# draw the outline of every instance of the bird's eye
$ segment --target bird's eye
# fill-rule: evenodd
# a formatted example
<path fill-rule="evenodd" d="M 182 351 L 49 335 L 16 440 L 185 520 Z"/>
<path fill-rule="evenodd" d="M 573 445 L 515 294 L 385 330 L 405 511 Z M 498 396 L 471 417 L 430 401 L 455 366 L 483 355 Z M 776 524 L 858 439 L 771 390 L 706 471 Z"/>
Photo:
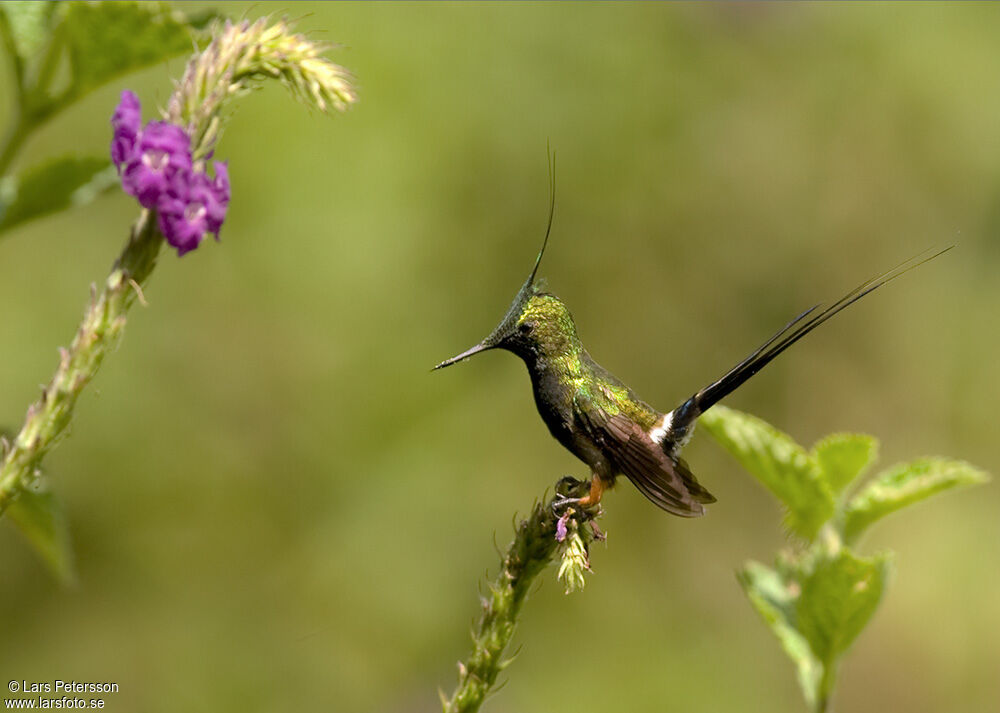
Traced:
<path fill-rule="evenodd" d="M 520 333 L 525 335 L 530 334 L 533 330 L 535 326 L 533 322 L 522 322 L 518 328 Z"/>

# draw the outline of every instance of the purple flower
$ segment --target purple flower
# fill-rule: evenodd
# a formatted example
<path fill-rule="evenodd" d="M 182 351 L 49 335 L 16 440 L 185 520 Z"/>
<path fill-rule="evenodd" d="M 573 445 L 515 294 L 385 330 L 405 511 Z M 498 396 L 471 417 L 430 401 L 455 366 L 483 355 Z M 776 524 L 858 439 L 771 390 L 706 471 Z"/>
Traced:
<path fill-rule="evenodd" d="M 111 156 L 114 163 L 120 172 L 124 163 L 130 158 L 135 145 L 136 139 L 141 129 L 141 105 L 135 94 L 125 89 L 121 94 L 120 102 L 113 115 L 111 121 L 114 131 L 111 147 Z"/>
<path fill-rule="evenodd" d="M 230 197 L 230 189 L 226 164 L 215 162 L 216 179 L 212 180 L 206 174 L 198 172 L 177 172 L 158 202 L 158 223 L 161 231 L 169 244 L 177 249 L 179 257 L 198 247 L 207 232 L 214 233 L 216 238 L 224 220 Z"/>
<path fill-rule="evenodd" d="M 134 148 L 123 172 L 122 183 L 125 191 L 136 198 L 143 207 L 156 208 L 161 195 L 165 192 L 178 173 L 188 173 L 191 168 L 190 139 L 183 129 L 167 122 L 151 121 L 139 134 Z"/>
<path fill-rule="evenodd" d="M 202 202 L 206 209 L 206 220 L 208 227 L 208 231 L 214 233 L 216 241 L 225 218 L 231 195 L 227 164 L 223 162 L 214 162 L 213 166 L 216 176 L 214 180 L 209 180 L 206 174 L 196 174 L 196 180 L 192 186 L 191 195 Z"/>
<path fill-rule="evenodd" d="M 177 249 L 180 256 L 199 246 L 206 233 L 213 233 L 217 239 L 226 215 L 231 193 L 227 164 L 214 161 L 215 178 L 211 178 L 203 171 L 193 169 L 189 135 L 180 127 L 163 121 L 152 121 L 141 127 L 141 107 L 138 99 L 132 92 L 125 90 L 111 120 L 114 131 L 111 147 L 111 157 L 122 176 L 123 189 L 136 198 L 143 207 L 156 210 L 160 230 L 169 244 Z"/>

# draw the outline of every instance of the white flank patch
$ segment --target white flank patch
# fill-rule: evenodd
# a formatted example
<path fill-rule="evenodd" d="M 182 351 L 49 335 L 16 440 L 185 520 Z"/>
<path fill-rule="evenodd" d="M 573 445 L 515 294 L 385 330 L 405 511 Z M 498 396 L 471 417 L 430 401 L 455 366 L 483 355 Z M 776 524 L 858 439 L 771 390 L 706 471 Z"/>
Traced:
<path fill-rule="evenodd" d="M 653 441 L 658 444 L 662 444 L 665 437 L 672 429 L 673 411 L 665 414 L 660 423 L 650 431 L 650 436 Z"/>

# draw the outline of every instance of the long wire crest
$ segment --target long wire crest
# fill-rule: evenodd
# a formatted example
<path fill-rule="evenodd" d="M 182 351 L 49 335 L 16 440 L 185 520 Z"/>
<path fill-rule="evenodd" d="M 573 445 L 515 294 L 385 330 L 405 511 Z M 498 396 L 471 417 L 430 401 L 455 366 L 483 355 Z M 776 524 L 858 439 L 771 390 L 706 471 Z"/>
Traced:
<path fill-rule="evenodd" d="M 554 218 L 555 197 L 556 193 L 555 188 L 555 154 L 547 142 L 547 157 L 550 194 L 548 222 L 542 245 L 527 283 L 529 285 L 533 284 L 543 255 L 547 246 Z"/>

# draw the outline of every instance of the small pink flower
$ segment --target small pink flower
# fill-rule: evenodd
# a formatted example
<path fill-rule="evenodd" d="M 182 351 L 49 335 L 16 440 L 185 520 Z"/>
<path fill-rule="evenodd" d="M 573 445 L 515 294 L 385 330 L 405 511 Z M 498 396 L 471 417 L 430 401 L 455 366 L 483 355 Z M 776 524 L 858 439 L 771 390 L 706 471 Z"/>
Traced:
<path fill-rule="evenodd" d="M 556 529 L 556 540 L 561 543 L 567 538 L 567 523 L 571 514 L 567 512 L 558 519 Z"/>

